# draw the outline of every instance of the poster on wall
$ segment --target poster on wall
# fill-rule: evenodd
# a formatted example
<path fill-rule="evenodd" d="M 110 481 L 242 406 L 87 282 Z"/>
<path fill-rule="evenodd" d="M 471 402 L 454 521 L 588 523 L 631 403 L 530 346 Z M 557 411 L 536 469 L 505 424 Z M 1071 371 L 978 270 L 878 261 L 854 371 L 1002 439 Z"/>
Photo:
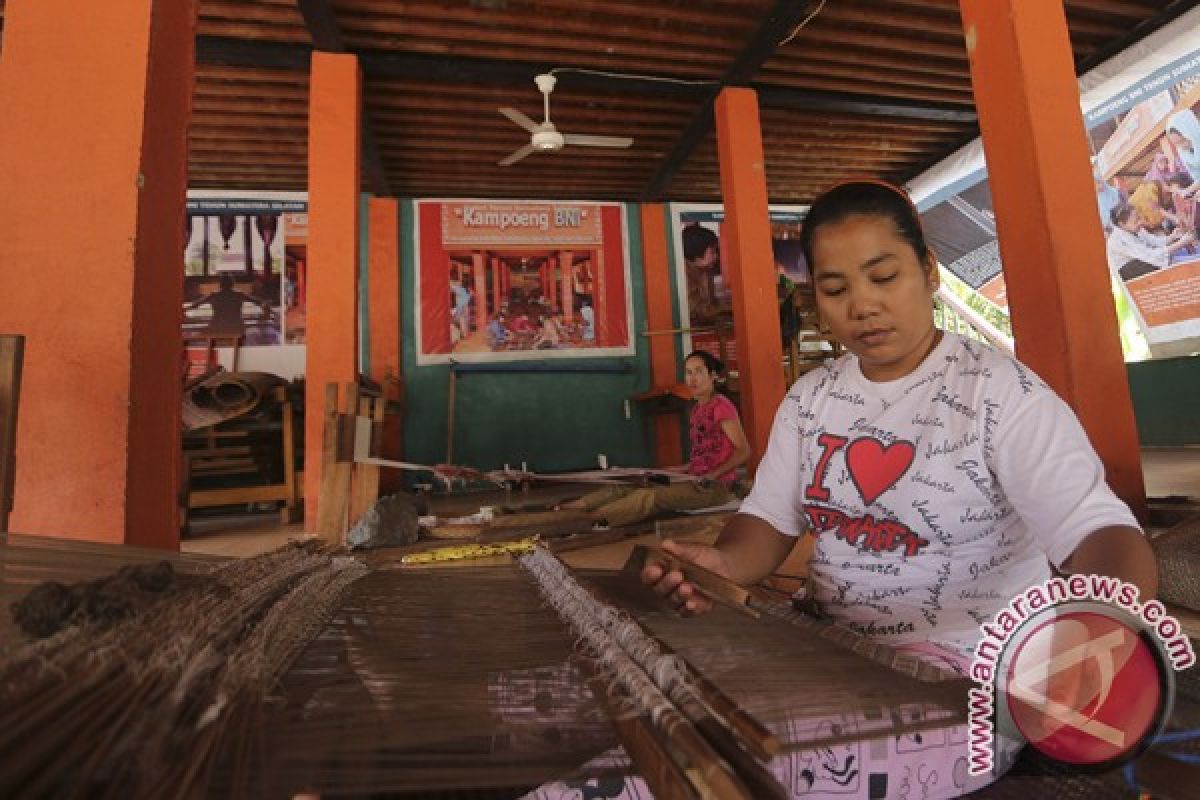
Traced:
<path fill-rule="evenodd" d="M 1200 197 L 1200 26 L 1200 9 L 1195 9 L 1081 78 L 1081 104 L 1091 150 L 1097 232 L 1105 237 L 1105 260 L 1093 267 L 1110 275 L 1126 361 L 1200 351 L 1200 245 L 1196 241 L 1196 204 Z M 931 246 L 972 306 L 990 318 L 993 310 L 1007 317 L 1008 304 L 982 147 L 978 139 L 912 181 L 908 187 L 919 208 Z M 1113 224 L 1117 210 L 1122 222 Z"/>
<path fill-rule="evenodd" d="M 1085 116 L 1093 151 L 1093 174 L 1099 218 L 1105 230 L 1107 265 L 1115 283 L 1122 289 L 1154 355 L 1182 354 L 1200 349 L 1200 243 L 1197 236 L 1197 205 L 1200 193 L 1200 49 L 1151 75 Z"/>
<path fill-rule="evenodd" d="M 522 201 L 451 201 L 423 200 L 416 203 L 416 251 L 419 257 L 416 281 L 418 364 L 633 355 L 632 301 L 624 208 L 620 204 Z"/>
<path fill-rule="evenodd" d="M 1007 314 L 1008 304 L 996 232 L 996 227 L 989 182 L 984 179 L 951 195 L 943 201 L 922 212 L 921 216 L 928 244 L 941 264 L 968 287 L 996 308 Z"/>
<path fill-rule="evenodd" d="M 307 236 L 306 201 L 279 197 L 219 197 L 189 193 L 185 226 L 183 332 L 185 343 L 211 338 L 224 345 L 236 340 L 240 348 L 304 343 L 304 300 Z"/>
<path fill-rule="evenodd" d="M 736 344 L 733 332 L 731 279 L 729 271 L 730 260 L 724 253 L 721 232 L 724 216 L 723 206 L 717 204 L 671 204 L 671 217 L 678 302 L 684 352 L 700 349 L 708 351 L 724 361 L 728 369 L 737 370 Z M 806 207 L 773 207 L 769 209 L 775 273 L 790 284 L 806 285 L 812 282 L 800 245 L 799 235 Z"/>

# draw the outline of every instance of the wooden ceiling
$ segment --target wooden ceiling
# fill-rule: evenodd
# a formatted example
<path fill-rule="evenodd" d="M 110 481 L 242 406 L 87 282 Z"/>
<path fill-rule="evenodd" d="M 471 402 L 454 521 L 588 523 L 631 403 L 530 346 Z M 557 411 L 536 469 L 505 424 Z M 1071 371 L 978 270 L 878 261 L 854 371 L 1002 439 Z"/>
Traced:
<path fill-rule="evenodd" d="M 405 196 L 717 201 L 720 193 L 711 103 L 723 85 L 752 86 L 759 91 L 771 202 L 803 203 L 839 176 L 868 173 L 900 181 L 917 174 L 978 134 L 957 0 L 522 0 L 199 0 L 196 83 L 190 141 L 190 185 L 198 189 L 305 189 L 308 68 L 312 48 L 358 53 L 364 73 L 364 188 L 375 193 Z M 1078 71 L 1082 72 L 1194 6 L 1193 0 L 1065 0 Z M 532 77 L 557 69 L 550 111 L 560 131 L 635 137 L 628 150 L 573 147 L 534 155 L 508 168 L 496 162 L 528 141 L 528 135 L 495 110 L 509 105 L 540 121 L 541 99 Z"/>

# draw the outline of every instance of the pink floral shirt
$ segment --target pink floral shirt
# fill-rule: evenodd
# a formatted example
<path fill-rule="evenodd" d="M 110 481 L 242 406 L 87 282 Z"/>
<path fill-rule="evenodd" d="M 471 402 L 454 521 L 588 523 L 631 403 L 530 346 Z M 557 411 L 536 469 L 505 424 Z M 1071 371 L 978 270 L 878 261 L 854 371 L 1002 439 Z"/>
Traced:
<path fill-rule="evenodd" d="M 734 444 L 722 429 L 722 421 L 727 420 L 738 420 L 738 412 L 731 400 L 723 394 L 715 394 L 706 402 L 695 406 L 690 415 L 689 435 L 691 446 L 691 456 L 688 473 L 694 475 L 706 474 L 734 454 Z M 736 477 L 735 471 L 731 471 L 719 477 L 723 483 L 732 484 Z"/>

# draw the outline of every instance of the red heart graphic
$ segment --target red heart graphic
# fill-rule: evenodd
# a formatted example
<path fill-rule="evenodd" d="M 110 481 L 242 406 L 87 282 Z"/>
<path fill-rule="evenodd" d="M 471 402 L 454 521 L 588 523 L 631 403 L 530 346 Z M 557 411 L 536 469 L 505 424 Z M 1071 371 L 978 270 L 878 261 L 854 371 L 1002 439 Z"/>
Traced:
<path fill-rule="evenodd" d="M 877 439 L 870 437 L 855 439 L 847 448 L 846 461 L 849 472 L 865 503 L 870 505 L 901 478 L 912 464 L 915 454 L 915 447 L 911 443 L 901 440 L 886 447 Z"/>

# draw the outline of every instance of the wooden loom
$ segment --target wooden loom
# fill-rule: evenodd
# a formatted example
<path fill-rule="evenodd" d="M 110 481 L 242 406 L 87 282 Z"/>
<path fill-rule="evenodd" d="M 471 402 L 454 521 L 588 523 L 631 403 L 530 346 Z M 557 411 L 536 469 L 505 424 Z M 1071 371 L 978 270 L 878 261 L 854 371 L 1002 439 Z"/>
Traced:
<path fill-rule="evenodd" d="M 514 485 L 526 488 L 533 483 L 608 484 L 699 482 L 703 477 L 651 467 L 617 468 L 559 473 L 539 473 L 508 468 L 485 471 L 449 464 L 432 465 L 387 459 L 379 457 L 384 426 L 385 399 L 364 391 L 355 383 L 348 383 L 340 394 L 338 384 L 330 383 L 326 388 L 322 474 L 316 529 L 329 545 L 335 547 L 345 543 L 347 531 L 378 500 L 381 469 L 430 473 L 449 486 L 456 481 L 490 483 L 510 491 Z M 555 534 L 575 533 L 590 528 L 592 518 L 581 512 L 558 512 L 506 517 L 486 526 L 476 526 L 462 532 L 463 536 L 482 533 L 484 539 L 502 539 L 536 530 L 539 525 L 556 528 Z M 445 538 L 458 538 L 447 533 Z"/>
<path fill-rule="evenodd" d="M 779 797 L 762 761 L 776 749 L 816 747 L 943 727 L 963 718 L 964 687 L 941 673 L 767 601 L 758 622 L 724 608 L 702 620 L 685 620 L 657 605 L 629 577 L 610 572 L 576 572 L 580 586 L 604 596 L 690 665 L 702 699 L 670 713 L 640 705 L 615 677 L 625 668 L 603 658 L 552 610 L 528 570 L 514 563 L 492 568 L 413 569 L 379 560 L 372 570 L 352 560 L 292 550 L 252 560 L 201 565 L 219 588 L 184 589 L 111 628 L 84 625 L 40 644 L 0 651 L 0 752 L 6 753 L 0 794 L 19 798 L 23 787 L 71 789 L 90 796 L 146 795 L 288 796 L 306 790 L 334 796 L 492 788 L 510 797 L 552 780 L 613 780 L 632 771 L 644 775 L 660 797 Z M 98 547 L 24 542 L 5 582 L 70 574 L 74 564 L 95 562 Z M 122 699 L 137 697 L 134 726 Z M 633 764 L 616 748 L 623 741 Z"/>

